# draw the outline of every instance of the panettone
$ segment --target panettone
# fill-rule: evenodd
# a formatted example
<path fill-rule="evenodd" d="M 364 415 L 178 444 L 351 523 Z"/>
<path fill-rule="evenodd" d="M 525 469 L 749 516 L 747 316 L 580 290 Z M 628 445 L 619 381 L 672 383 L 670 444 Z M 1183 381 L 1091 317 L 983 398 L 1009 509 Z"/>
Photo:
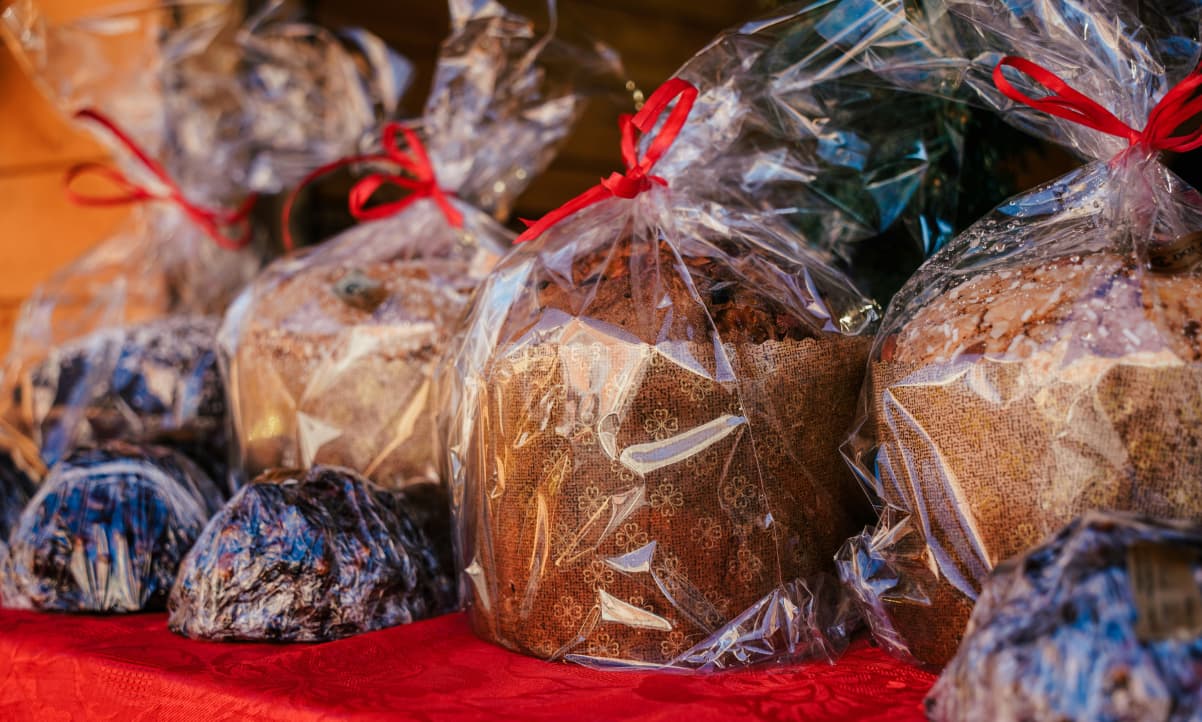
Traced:
<path fill-rule="evenodd" d="M 682 256 L 665 241 L 637 251 L 628 239 L 574 259 L 569 275 L 549 275 L 521 292 L 498 332 L 505 342 L 493 352 L 483 376 L 464 477 L 470 480 L 459 518 L 474 624 L 479 634 L 504 646 L 541 657 L 579 656 L 663 664 L 690 658 L 689 650 L 785 584 L 833 571 L 832 556 L 847 533 L 864 522 L 867 503 L 838 454 L 837 446 L 852 419 L 870 339 L 824 330 L 765 289 L 740 277 L 727 257 Z"/>
<path fill-rule="evenodd" d="M 868 602 L 882 614 L 873 623 L 925 663 L 944 664 L 954 652 L 981 583 L 995 564 L 1036 544 L 1085 511 L 1099 509 L 1202 521 L 1202 372 L 1198 332 L 1202 327 L 1202 280 L 1197 273 L 1158 273 L 1124 255 L 1098 253 L 1060 258 L 1008 270 L 982 272 L 934 297 L 885 342 L 869 373 L 883 502 L 916 516 L 905 533 L 860 537 L 860 554 L 886 561 L 874 574 L 894 574 L 911 559 L 928 572 L 908 575 L 906 591 L 897 588 Z"/>
<path fill-rule="evenodd" d="M 473 269 L 468 261 L 436 258 L 306 262 L 286 260 L 251 288 L 253 308 L 239 315 L 241 335 L 229 344 L 229 383 L 244 472 L 252 475 L 274 467 L 305 467 L 321 464 L 351 468 L 388 487 L 437 480 L 437 439 L 432 418 L 431 376 L 476 279 L 491 263 Z"/>
<path fill-rule="evenodd" d="M 1060 722 L 1064 720 L 1138 720 L 1142 722 L 1183 722 L 1202 718 L 1202 527 L 1096 512 L 1083 516 L 1042 545 L 1001 564 L 985 584 L 963 644 L 925 701 L 929 718 L 935 722 L 988 719 L 1003 722 Z"/>
<path fill-rule="evenodd" d="M 318 466 L 306 472 L 281 470 L 265 473 L 239 491 L 206 527 L 183 562 L 169 601 L 169 628 L 185 636 L 215 640 L 324 641 L 409 622 L 451 611 L 456 603 L 452 569 L 442 551 L 450 548 L 448 504 L 435 485 L 414 485 L 415 498 L 409 498 L 409 490 L 386 491 L 348 469 Z"/>
<path fill-rule="evenodd" d="M 122 327 L 103 329 L 50 350 L 49 355 L 17 375 L 11 390 L 15 424 L 33 439 L 47 463 L 52 464 L 73 448 L 115 439 L 194 448 L 198 462 L 225 458 L 227 425 L 225 392 L 219 372 L 216 345 L 217 320 L 208 316 L 173 316 Z"/>
<path fill-rule="evenodd" d="M 4 566 L 5 605 L 50 611 L 127 612 L 163 609 L 179 564 L 208 519 L 222 503 L 220 491 L 198 467 L 181 454 L 165 448 L 112 441 L 100 447 L 75 450 L 53 467 L 20 517 L 9 538 L 10 555 Z"/>

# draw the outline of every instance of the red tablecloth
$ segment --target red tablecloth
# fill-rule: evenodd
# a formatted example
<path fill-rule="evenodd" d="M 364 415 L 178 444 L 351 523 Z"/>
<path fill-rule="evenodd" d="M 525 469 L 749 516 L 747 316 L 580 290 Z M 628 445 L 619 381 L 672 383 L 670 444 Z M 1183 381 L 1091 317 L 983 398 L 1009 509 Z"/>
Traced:
<path fill-rule="evenodd" d="M 837 663 L 782 666 L 711 675 L 595 671 L 567 664 L 550 664 L 499 649 L 473 637 L 463 615 L 454 615 L 320 645 L 221 644 L 189 641 L 168 633 L 163 614 L 103 618 L 0 611 L 0 720 L 51 722 L 71 720 L 274 721 L 415 719 L 426 720 L 510 719 L 515 720 L 688 720 L 692 722 L 763 719 L 904 721 L 923 719 L 920 702 L 933 681 L 932 675 L 899 663 L 861 641 Z"/>

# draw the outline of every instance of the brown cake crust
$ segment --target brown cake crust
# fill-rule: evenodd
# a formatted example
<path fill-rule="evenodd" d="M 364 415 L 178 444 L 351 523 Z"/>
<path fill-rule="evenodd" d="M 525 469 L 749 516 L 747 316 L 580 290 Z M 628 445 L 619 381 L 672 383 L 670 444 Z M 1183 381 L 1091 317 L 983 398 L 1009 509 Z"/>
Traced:
<path fill-rule="evenodd" d="M 259 297 L 232 357 L 230 374 L 244 467 L 252 474 L 271 467 L 322 464 L 350 467 L 389 487 L 437 479 L 437 447 L 429 405 L 431 376 L 464 305 L 475 276 L 466 262 L 449 259 L 396 259 L 365 263 L 313 263 L 283 275 Z"/>
<path fill-rule="evenodd" d="M 1059 259 L 1023 269 L 984 274 L 958 285 L 920 310 L 882 350 L 870 373 L 877 455 L 885 503 L 920 516 L 940 576 L 918 583 L 930 603 L 882 600 L 879 609 L 919 661 L 943 665 L 954 653 L 980 583 L 994 565 L 1037 544 L 1084 511 L 1100 509 L 1202 521 L 1202 377 L 1197 332 L 1202 316 L 1202 280 L 1196 274 L 1156 274 L 1115 253 Z M 882 558 L 912 557 L 912 549 L 877 549 Z"/>
<path fill-rule="evenodd" d="M 853 415 L 869 339 L 814 331 L 814 324 L 715 258 L 686 258 L 686 280 L 671 249 L 661 244 L 658 257 L 639 257 L 626 241 L 576 259 L 571 278 L 531 288 L 537 298 L 507 320 L 501 338 L 525 339 L 497 349 L 489 365 L 466 477 L 478 479 L 466 506 L 471 568 L 474 626 L 482 636 L 510 648 L 547 658 L 572 654 L 666 664 L 787 581 L 833 571 L 833 552 L 868 516 L 867 502 L 839 457 L 838 445 Z M 735 430 L 711 443 L 689 442 L 689 432 L 727 423 Z M 674 442 L 690 448 L 666 463 L 638 461 L 639 448 L 652 456 Z M 718 369 L 710 329 L 715 329 L 730 369 Z"/>
<path fill-rule="evenodd" d="M 1202 360 L 1199 332 L 1202 328 L 1202 278 L 1197 274 L 1157 274 L 1142 267 L 1129 257 L 1106 253 L 1059 258 L 1031 267 L 980 274 L 952 288 L 917 312 L 891 341 L 887 360 L 903 363 L 941 363 L 963 355 L 985 355 L 1015 359 L 1027 358 L 1064 338 L 1087 338 L 1098 355 L 1114 356 L 1137 352 L 1168 350 L 1187 361 Z"/>

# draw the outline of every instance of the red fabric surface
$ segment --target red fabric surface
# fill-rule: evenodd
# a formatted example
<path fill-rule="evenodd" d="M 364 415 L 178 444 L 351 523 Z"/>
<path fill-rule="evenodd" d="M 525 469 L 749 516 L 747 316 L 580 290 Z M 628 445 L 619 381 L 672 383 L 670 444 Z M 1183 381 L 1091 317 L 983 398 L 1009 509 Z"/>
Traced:
<path fill-rule="evenodd" d="M 688 720 L 692 722 L 763 719 L 897 721 L 922 720 L 921 700 L 935 678 L 859 641 L 835 666 L 821 663 L 770 667 L 712 675 L 596 671 L 572 665 L 548 663 L 505 651 L 474 638 L 461 613 L 321 645 L 224 644 L 189 641 L 167 632 L 164 614 L 104 618 L 0 611 L 0 720 L 52 722 L 72 720 L 247 720 L 472 720 Z"/>

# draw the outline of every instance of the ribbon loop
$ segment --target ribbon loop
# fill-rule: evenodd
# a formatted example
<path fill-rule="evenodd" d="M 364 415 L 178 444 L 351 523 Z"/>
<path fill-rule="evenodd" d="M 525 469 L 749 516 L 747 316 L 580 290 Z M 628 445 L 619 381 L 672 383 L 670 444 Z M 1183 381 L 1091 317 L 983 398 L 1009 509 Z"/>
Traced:
<path fill-rule="evenodd" d="M 1184 129 L 1188 122 L 1202 114 L 1202 64 L 1166 93 L 1151 111 L 1143 131 L 1134 130 L 1096 102 L 1068 85 L 1063 79 L 1038 64 L 1021 57 L 1005 56 L 993 70 L 993 79 L 997 88 L 1010 99 L 1057 117 L 1063 118 L 1106 134 L 1127 139 L 1131 146 L 1140 145 L 1152 151 L 1186 152 L 1202 147 L 1202 123 L 1188 131 Z M 1051 93 L 1043 98 L 1031 98 L 1014 87 L 1006 78 L 1003 71 L 1004 67 L 1011 67 L 1025 74 Z"/>
<path fill-rule="evenodd" d="M 348 210 L 357 221 L 379 220 L 395 215 L 422 198 L 429 198 L 435 202 L 450 225 L 461 229 L 464 215 L 449 201 L 449 194 L 439 186 L 428 154 L 415 131 L 397 122 L 390 122 L 383 128 L 382 141 L 383 152 L 379 154 L 353 156 L 337 160 L 317 168 L 299 182 L 287 199 L 283 212 L 283 239 L 286 250 L 293 251 L 294 245 L 290 229 L 292 210 L 296 199 L 301 190 L 319 177 L 339 168 L 361 163 L 388 163 L 398 166 L 405 175 L 377 173 L 366 176 L 355 183 L 348 194 Z M 397 186 L 408 193 L 398 200 L 371 206 L 367 205 L 377 191 L 386 186 Z M 402 149 L 397 136 L 402 136 L 408 151 Z"/>
<path fill-rule="evenodd" d="M 633 116 L 626 114 L 619 117 L 619 126 L 621 133 L 621 152 L 626 171 L 622 173 L 615 172 L 595 186 L 534 222 L 522 220 L 528 227 L 514 242 L 519 243 L 536 238 L 560 221 L 591 205 L 613 197 L 632 199 L 656 185 L 667 186 L 667 180 L 650 172 L 675 141 L 687 120 L 698 95 L 697 87 L 679 78 L 673 78 L 656 90 L 648 99 L 639 113 Z M 638 133 L 646 134 L 652 131 L 667 108 L 675 99 L 677 101 L 659 132 L 651 141 L 644 156 L 638 157 Z"/>
<path fill-rule="evenodd" d="M 73 202 L 82 206 L 113 206 L 156 201 L 174 202 L 186 215 L 221 247 L 228 250 L 238 250 L 246 247 L 251 241 L 252 228 L 249 217 L 257 197 L 253 194 L 249 195 L 237 209 L 231 210 L 203 206 L 189 200 L 160 163 L 153 159 L 108 117 L 93 109 L 82 109 L 75 114 L 75 118 L 97 123 L 110 133 L 154 178 L 164 190 L 156 191 L 140 185 L 116 168 L 98 163 L 77 164 L 68 170 L 63 180 L 66 195 Z M 86 175 L 96 176 L 115 186 L 118 192 L 112 195 L 89 195 L 75 190 L 72 186 L 77 179 Z M 228 235 L 226 230 L 237 230 L 237 235 Z"/>

